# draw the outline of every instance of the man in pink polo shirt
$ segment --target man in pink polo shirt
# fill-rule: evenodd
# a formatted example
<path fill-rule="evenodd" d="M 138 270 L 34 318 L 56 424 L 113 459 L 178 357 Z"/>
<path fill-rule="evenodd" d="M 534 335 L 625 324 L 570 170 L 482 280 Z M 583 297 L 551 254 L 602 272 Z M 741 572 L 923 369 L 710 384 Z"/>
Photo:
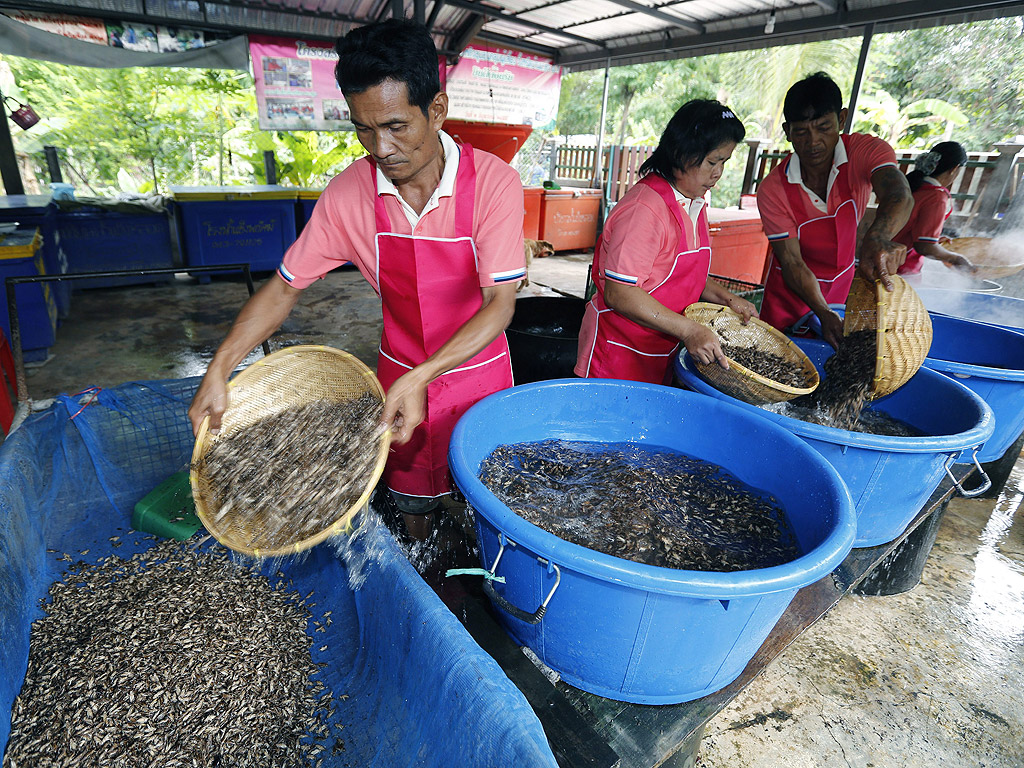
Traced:
<path fill-rule="evenodd" d="M 525 275 L 522 186 L 517 173 L 495 156 L 457 143 L 440 130 L 447 114 L 448 96 L 441 90 L 436 49 L 426 28 L 408 21 L 392 20 L 355 29 L 338 41 L 336 77 L 349 106 L 356 133 L 367 154 L 328 183 L 299 239 L 286 253 L 278 273 L 247 302 L 212 361 L 188 412 L 195 431 L 207 414 L 216 429 L 224 409 L 228 376 L 247 354 L 281 326 L 303 289 L 336 267 L 352 261 L 383 300 L 383 331 L 376 372 L 387 393 L 383 419 L 392 428 L 393 442 L 384 477 L 413 537 L 427 537 L 441 496 L 452 491 L 447 462 L 448 442 L 456 421 L 469 406 L 493 392 L 512 385 L 511 365 L 504 330 L 513 315 L 516 282 Z"/>
<path fill-rule="evenodd" d="M 856 268 L 868 280 L 882 280 L 891 291 L 890 275 L 894 275 L 905 258 L 906 248 L 892 240 L 907 221 L 914 203 L 905 175 L 899 171 L 893 149 L 883 140 L 864 134 L 841 134 L 847 115 L 838 86 L 821 71 L 795 84 L 788 92 L 784 104 L 784 130 L 794 152 L 766 177 L 757 190 L 758 207 L 773 253 L 760 314 L 761 319 L 784 331 L 810 311 L 820 319 L 824 338 L 835 347 L 842 337 L 842 319 L 828 307 L 830 303 L 845 304 Z M 857 229 L 873 190 L 878 204 L 877 213 L 857 250 Z"/>

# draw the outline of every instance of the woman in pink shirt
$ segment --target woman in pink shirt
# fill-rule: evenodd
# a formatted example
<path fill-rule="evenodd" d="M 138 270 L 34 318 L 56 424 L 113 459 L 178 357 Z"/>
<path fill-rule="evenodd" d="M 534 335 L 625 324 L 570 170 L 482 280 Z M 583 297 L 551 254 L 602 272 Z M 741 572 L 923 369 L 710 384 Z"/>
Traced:
<path fill-rule="evenodd" d="M 974 267 L 967 258 L 946 248 L 941 244 L 943 226 L 952 211 L 951 185 L 967 161 L 967 153 L 959 143 L 950 141 L 939 143 L 915 160 L 915 169 L 906 176 L 914 198 L 914 207 L 906 226 L 892 239 L 908 247 L 906 259 L 898 274 L 912 274 L 921 272 L 924 257 L 935 259 L 948 265 L 971 271 Z"/>
<path fill-rule="evenodd" d="M 694 100 L 682 106 L 669 122 L 653 155 L 641 167 L 642 180 L 629 190 L 610 215 L 595 250 L 592 277 L 598 291 L 587 305 L 581 329 L 575 373 L 582 377 L 618 378 L 653 383 L 669 383 L 673 359 L 681 342 L 694 358 L 706 363 L 717 361 L 725 368 L 729 366 L 715 332 L 682 316 L 686 307 L 700 299 L 728 306 L 747 319 L 757 314 L 755 307 L 709 278 L 710 246 L 705 197 L 721 176 L 724 165 L 746 133 L 743 126 L 731 110 L 714 100 Z"/>

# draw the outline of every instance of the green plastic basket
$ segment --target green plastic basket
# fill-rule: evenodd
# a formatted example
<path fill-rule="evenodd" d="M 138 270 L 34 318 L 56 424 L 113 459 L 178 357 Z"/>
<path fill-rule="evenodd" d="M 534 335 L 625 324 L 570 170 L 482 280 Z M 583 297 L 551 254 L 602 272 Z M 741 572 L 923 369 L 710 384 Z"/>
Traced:
<path fill-rule="evenodd" d="M 131 520 L 131 526 L 136 530 L 167 538 L 183 541 L 191 537 L 202 525 L 196 513 L 191 487 L 189 471 L 183 471 L 170 476 L 135 505 Z"/>

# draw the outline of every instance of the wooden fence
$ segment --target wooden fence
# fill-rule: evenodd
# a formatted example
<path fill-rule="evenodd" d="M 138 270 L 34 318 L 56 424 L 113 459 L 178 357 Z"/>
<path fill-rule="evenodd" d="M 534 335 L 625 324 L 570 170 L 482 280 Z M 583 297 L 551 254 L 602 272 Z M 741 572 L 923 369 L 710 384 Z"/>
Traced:
<path fill-rule="evenodd" d="M 997 145 L 994 152 L 969 152 L 967 165 L 955 180 L 951 191 L 954 204 L 952 221 L 963 224 L 972 219 L 982 222 L 992 222 L 1008 209 L 1010 202 L 1024 183 L 1024 144 L 1010 143 Z M 577 145 L 555 145 L 550 153 L 549 177 L 563 186 L 591 187 L 601 186 L 607 205 L 614 205 L 639 178 L 639 169 L 654 151 L 654 147 L 613 145 L 603 148 L 600 165 L 595 179 L 596 147 Z M 787 156 L 788 152 L 775 150 L 764 139 L 747 139 L 748 152 L 741 195 L 754 194 L 761 180 Z M 911 170 L 918 151 L 901 150 L 897 152 L 898 167 L 906 173 Z"/>

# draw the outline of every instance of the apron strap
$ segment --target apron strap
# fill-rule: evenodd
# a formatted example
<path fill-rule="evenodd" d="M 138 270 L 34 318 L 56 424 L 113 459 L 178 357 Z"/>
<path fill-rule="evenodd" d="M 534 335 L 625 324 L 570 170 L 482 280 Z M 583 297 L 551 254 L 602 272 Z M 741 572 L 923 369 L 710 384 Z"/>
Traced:
<path fill-rule="evenodd" d="M 680 239 L 676 249 L 677 254 L 690 250 L 687 235 L 686 225 L 683 219 L 680 205 L 675 196 L 674 189 L 668 181 L 656 173 L 649 173 L 637 183 L 645 184 L 658 193 L 672 214 L 680 229 Z M 704 216 L 703 220 L 705 224 L 704 231 L 707 231 L 705 210 L 702 209 L 700 216 Z M 700 239 L 701 232 L 696 232 L 697 239 Z M 701 246 L 708 244 L 701 242 Z"/>
<path fill-rule="evenodd" d="M 468 143 L 455 146 L 460 153 L 454 193 L 455 209 L 454 233 L 456 238 L 471 237 L 473 221 L 476 183 L 476 172 L 472 147 Z M 369 157 L 367 159 L 371 166 L 374 189 L 374 207 L 376 231 L 378 234 L 392 232 L 391 222 L 377 184 L 377 166 L 373 159 Z"/>

